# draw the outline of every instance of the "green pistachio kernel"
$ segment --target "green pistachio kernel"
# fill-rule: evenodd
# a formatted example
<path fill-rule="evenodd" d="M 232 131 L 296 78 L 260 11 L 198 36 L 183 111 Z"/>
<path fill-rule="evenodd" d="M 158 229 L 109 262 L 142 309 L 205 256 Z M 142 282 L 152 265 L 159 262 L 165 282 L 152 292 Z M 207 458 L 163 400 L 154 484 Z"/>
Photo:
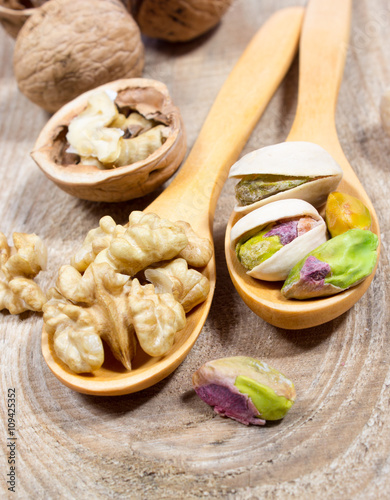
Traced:
<path fill-rule="evenodd" d="M 307 298 L 330 295 L 343 291 L 359 283 L 372 273 L 376 265 L 377 255 L 378 237 L 369 230 L 352 229 L 329 240 L 310 253 L 291 270 L 282 288 L 282 294 L 289 298 L 303 299 Z"/>
<path fill-rule="evenodd" d="M 236 254 L 239 261 L 246 269 L 250 270 L 259 265 L 273 255 L 284 246 L 280 243 L 280 237 L 276 236 L 264 237 L 265 234 L 270 231 L 274 224 L 270 224 L 264 229 L 252 236 L 248 239 L 239 241 L 236 246 Z"/>
<path fill-rule="evenodd" d="M 334 237 L 347 231 L 354 228 L 369 230 L 371 226 L 371 216 L 368 209 L 359 199 L 347 194 L 339 192 L 333 192 L 328 197 L 326 207 L 325 217 L 328 229 L 332 237 Z"/>
<path fill-rule="evenodd" d="M 280 192 L 287 191 L 307 182 L 315 179 L 310 177 L 299 177 L 275 175 L 270 174 L 260 175 L 253 174 L 244 176 L 236 186 L 235 189 L 236 199 L 241 206 L 246 206 L 274 195 Z"/>
<path fill-rule="evenodd" d="M 250 378 L 245 376 L 238 376 L 235 381 L 235 385 L 240 392 L 240 393 L 248 395 L 251 399 L 254 405 L 259 412 L 259 418 L 262 418 L 266 420 L 278 420 L 284 417 L 292 406 L 294 401 L 282 396 L 278 396 L 273 389 L 261 384 Z"/>

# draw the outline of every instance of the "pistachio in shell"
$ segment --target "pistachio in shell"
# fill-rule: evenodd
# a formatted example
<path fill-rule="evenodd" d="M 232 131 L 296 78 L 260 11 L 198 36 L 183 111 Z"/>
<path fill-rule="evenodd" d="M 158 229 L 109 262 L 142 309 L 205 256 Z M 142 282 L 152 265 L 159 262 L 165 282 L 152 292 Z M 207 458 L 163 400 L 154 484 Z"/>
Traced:
<path fill-rule="evenodd" d="M 324 204 L 329 193 L 336 189 L 342 177 L 342 169 L 328 152 L 318 145 L 313 143 L 302 141 L 291 141 L 265 147 L 245 155 L 231 167 L 229 177 L 240 179 L 236 187 L 237 204 L 234 210 L 241 213 L 245 213 L 277 200 L 293 198 L 303 199 L 314 206 L 319 207 Z"/>
<path fill-rule="evenodd" d="M 194 388 L 199 397 L 208 404 L 214 407 L 214 411 L 220 415 L 229 417 L 246 425 L 264 425 L 267 420 L 272 421 L 282 419 L 293 405 L 296 395 L 294 384 L 282 374 L 264 362 L 245 356 L 232 357 L 219 359 L 207 362 L 195 372 L 192 379 Z"/>
<path fill-rule="evenodd" d="M 334 192 L 329 194 L 326 205 L 325 218 L 328 229 L 332 237 L 342 234 L 350 229 L 357 228 L 365 230 L 369 230 L 371 227 L 371 216 L 367 207 L 357 198 L 345 193 L 338 192 Z"/>
<path fill-rule="evenodd" d="M 282 288 L 281 292 L 286 298 L 303 299 L 334 295 L 360 283 L 373 272 L 377 259 L 378 236 L 370 231 L 358 229 L 352 229 L 329 240 L 303 258 L 291 271 Z"/>
<path fill-rule="evenodd" d="M 247 274 L 254 278 L 270 281 L 284 280 L 294 265 L 309 252 L 326 241 L 326 226 L 325 222 L 313 206 L 302 200 L 288 199 L 290 200 L 280 200 L 266 206 L 261 207 L 247 214 L 236 222 L 231 231 L 231 249 L 236 252 L 237 258 L 247 270 Z"/>

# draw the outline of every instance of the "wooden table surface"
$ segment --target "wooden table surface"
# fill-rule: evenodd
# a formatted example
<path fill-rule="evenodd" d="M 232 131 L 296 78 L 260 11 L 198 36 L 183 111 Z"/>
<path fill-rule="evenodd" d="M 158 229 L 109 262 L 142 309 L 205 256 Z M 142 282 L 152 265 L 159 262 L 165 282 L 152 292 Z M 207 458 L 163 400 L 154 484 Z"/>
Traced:
<path fill-rule="evenodd" d="M 233 183 L 227 181 L 219 200 L 215 218 L 214 235 L 217 258 L 217 287 L 209 317 L 190 355 L 170 377 L 140 393 L 118 397 L 91 397 L 74 392 L 62 385 L 48 370 L 40 351 L 42 314 L 28 313 L 16 316 L 1 312 L 1 417 L 0 492 L 12 498 L 73 499 L 133 498 L 137 499 L 226 498 L 373 499 L 390 497 L 390 383 L 389 260 L 388 256 L 390 197 L 389 171 L 390 141 L 381 128 L 379 110 L 380 97 L 390 80 L 390 3 L 386 0 L 354 0 L 350 45 L 337 110 L 337 127 L 343 149 L 374 204 L 381 223 L 382 251 L 378 271 L 367 293 L 351 310 L 330 323 L 306 330 L 288 331 L 272 327 L 252 313 L 243 303 L 229 280 L 223 249 L 225 226 L 233 205 Z M 45 289 L 53 285 L 58 267 L 67 261 L 92 227 L 107 213 L 123 224 L 131 210 L 145 208 L 155 196 L 119 204 L 96 203 L 79 200 L 61 191 L 41 173 L 28 154 L 49 115 L 27 100 L 18 90 L 12 71 L 13 40 L 0 30 L 0 169 L 1 173 L 0 230 L 10 239 L 14 231 L 40 234 L 50 250 L 48 268 L 38 279 Z M 236 0 L 218 28 L 196 41 L 178 46 L 146 39 L 146 64 L 143 76 L 163 80 L 183 114 L 190 149 L 218 91 L 249 40 L 269 16 L 279 8 L 305 2 L 291 0 Z M 248 427 L 215 415 L 192 391 L 191 374 L 207 360 L 232 355 L 249 355 L 266 361 L 296 382 L 297 402 L 283 421 L 261 427 Z M 296 59 L 242 153 L 284 140 L 291 125 L 296 104 L 298 63 Z M 7 493 L 7 389 L 16 389 L 16 494 Z"/>

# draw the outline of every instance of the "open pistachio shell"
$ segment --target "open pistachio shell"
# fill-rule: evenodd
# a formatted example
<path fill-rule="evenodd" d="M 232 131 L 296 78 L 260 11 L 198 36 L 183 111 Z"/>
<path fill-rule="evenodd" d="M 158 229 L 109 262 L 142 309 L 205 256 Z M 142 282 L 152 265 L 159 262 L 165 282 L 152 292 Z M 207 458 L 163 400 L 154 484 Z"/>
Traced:
<path fill-rule="evenodd" d="M 245 155 L 231 167 L 229 177 L 240 179 L 244 185 L 235 187 L 241 198 L 234 209 L 236 212 L 246 213 L 269 203 L 282 199 L 297 198 L 307 201 L 315 207 L 319 207 L 324 204 L 329 193 L 336 189 L 342 178 L 342 169 L 328 152 L 318 145 L 313 143 L 302 141 L 291 141 L 265 147 Z"/>
<path fill-rule="evenodd" d="M 281 290 L 283 295 L 287 298 L 304 299 L 332 295 L 343 291 L 358 284 L 373 272 L 377 259 L 378 237 L 369 230 L 352 229 L 329 240 L 303 258 L 291 271 Z"/>
<path fill-rule="evenodd" d="M 294 267 L 295 264 L 311 251 L 326 241 L 327 237 L 325 222 L 314 207 L 305 201 L 297 199 L 291 199 L 289 200 L 280 200 L 266 206 L 261 207 L 247 214 L 243 217 L 232 227 L 231 234 L 231 247 L 234 252 L 238 243 L 247 240 L 257 234 L 264 228 L 273 222 L 281 222 L 292 219 L 302 217 L 310 217 L 319 223 L 317 225 L 304 234 L 295 238 L 289 243 L 284 245 L 271 256 L 246 273 L 254 278 L 270 281 L 277 281 L 286 279 L 290 270 Z"/>
<path fill-rule="evenodd" d="M 294 403 L 296 395 L 293 383 L 282 374 L 264 362 L 245 356 L 236 356 L 209 361 L 196 371 L 193 376 L 193 385 L 196 392 L 202 400 L 214 408 L 215 412 L 223 416 L 229 417 L 245 424 L 262 425 L 268 420 L 278 420 L 284 417 Z"/>

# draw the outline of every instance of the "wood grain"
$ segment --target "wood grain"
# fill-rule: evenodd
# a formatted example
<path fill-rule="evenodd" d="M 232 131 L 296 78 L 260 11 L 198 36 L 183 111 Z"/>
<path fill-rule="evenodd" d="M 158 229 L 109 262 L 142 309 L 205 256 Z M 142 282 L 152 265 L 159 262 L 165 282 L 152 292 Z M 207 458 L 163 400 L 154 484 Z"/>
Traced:
<path fill-rule="evenodd" d="M 173 374 L 156 385 L 137 394 L 117 397 L 92 397 L 76 393 L 59 383 L 47 368 L 40 351 L 42 316 L 30 312 L 17 317 L 1 312 L 1 418 L 0 493 L 7 498 L 7 389 L 15 386 L 17 402 L 16 494 L 8 498 L 80 498 L 84 499 L 127 498 L 141 499 L 222 498 L 376 499 L 390 496 L 390 421 L 389 402 L 390 382 L 389 255 L 388 251 L 390 200 L 388 177 L 390 141 L 381 129 L 378 106 L 383 89 L 390 83 L 390 8 L 387 0 L 354 1 L 350 44 L 336 112 L 336 121 L 341 147 L 373 202 L 382 232 L 382 250 L 378 271 L 366 295 L 349 311 L 326 325 L 299 331 L 278 329 L 262 321 L 243 304 L 230 281 L 224 258 L 224 230 L 233 205 L 234 182 L 226 182 L 216 208 L 214 231 L 217 261 L 217 285 L 214 299 L 206 325 L 188 357 Z M 129 211 L 146 207 L 156 195 L 115 205 L 82 201 L 65 194 L 45 178 L 28 155 L 48 115 L 19 94 L 12 72 L 13 40 L 1 30 L 0 35 L 0 75 L 1 229 L 10 239 L 13 231 L 37 232 L 49 246 L 49 266 L 39 279 L 43 287 L 51 287 L 57 268 L 67 261 L 86 233 L 103 215 L 110 214 L 119 224 L 126 221 Z M 182 111 L 191 148 L 214 99 L 232 67 L 260 25 L 279 8 L 302 3 L 290 0 L 236 0 L 218 28 L 199 40 L 178 46 L 147 40 L 145 77 L 161 79 Z M 196 397 L 191 387 L 191 374 L 208 359 L 237 354 L 250 355 L 265 360 L 295 381 L 298 402 L 282 422 L 259 428 L 247 427 L 217 416 Z M 298 67 L 296 61 L 250 138 L 243 152 L 284 140 L 292 124 L 296 103 Z"/>

